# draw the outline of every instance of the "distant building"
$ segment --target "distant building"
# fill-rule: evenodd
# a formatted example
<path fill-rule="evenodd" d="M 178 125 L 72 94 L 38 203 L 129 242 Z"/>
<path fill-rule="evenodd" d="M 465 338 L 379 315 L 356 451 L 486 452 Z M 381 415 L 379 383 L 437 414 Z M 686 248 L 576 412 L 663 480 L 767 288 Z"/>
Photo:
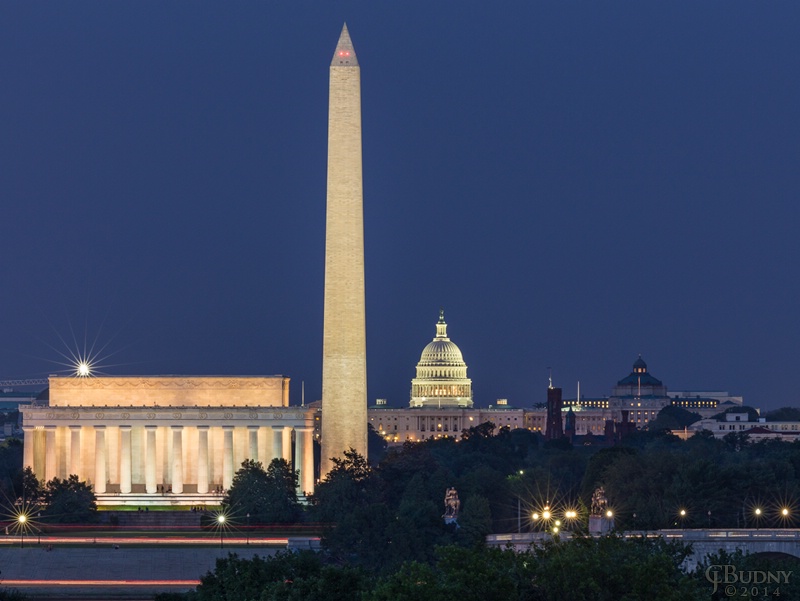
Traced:
<path fill-rule="evenodd" d="M 670 395 L 665 384 L 651 374 L 645 361 L 639 356 L 633 364 L 631 373 L 617 382 L 610 397 L 562 400 L 561 389 L 550 385 L 547 390 L 547 402 L 537 407 L 511 407 L 505 399 L 499 399 L 487 409 L 474 408 L 471 387 L 460 349 L 447 337 L 446 323 L 441 312 L 435 339 L 425 347 L 417 367 L 417 377 L 412 380 L 410 408 L 389 408 L 386 399 L 379 399 L 368 411 L 369 424 L 391 444 L 445 437 L 459 437 L 461 431 L 491 420 L 497 427 L 522 428 L 542 434 L 548 440 L 560 439 L 563 435 L 578 444 L 612 444 L 638 428 L 645 428 L 663 408 L 674 404 L 704 415 L 715 415 L 724 406 L 737 406 L 743 399 L 718 391 L 700 393 L 688 391 Z"/>
<path fill-rule="evenodd" d="M 707 418 L 730 409 L 734 409 L 743 405 L 743 397 L 730 395 L 728 391 L 674 391 L 669 394 L 672 400 L 672 405 L 680 407 L 692 412 L 697 413 L 703 418 Z"/>
<path fill-rule="evenodd" d="M 779 439 L 789 441 L 800 440 L 800 421 L 781 421 L 769 422 L 764 418 L 759 418 L 755 421 L 750 421 L 748 412 L 731 412 L 725 414 L 723 419 L 703 419 L 690 426 L 687 430 L 688 434 L 692 435 L 704 430 L 711 432 L 715 438 L 723 438 L 730 433 L 746 434 L 751 441 L 756 441 L 766 439 Z"/>
<path fill-rule="evenodd" d="M 6 413 L 18 410 L 21 405 L 29 405 L 36 400 L 40 392 L 22 391 L 18 391 L 11 388 L 4 388 L 0 393 L 0 412 Z"/>
<path fill-rule="evenodd" d="M 411 396 L 409 406 L 413 408 L 473 408 L 471 380 L 467 378 L 467 366 L 464 361 L 459 347 L 447 337 L 447 325 L 444 319 L 444 310 L 441 310 L 436 327 L 436 334 L 432 341 L 424 348 L 416 368 L 416 376 L 411 383 Z"/>
<path fill-rule="evenodd" d="M 425 346 L 416 367 L 416 376 L 411 383 L 411 394 L 408 408 L 389 408 L 385 399 L 379 399 L 368 411 L 369 424 L 391 444 L 445 437 L 460 437 L 462 431 L 489 421 L 493 422 L 497 428 L 506 427 L 513 429 L 526 427 L 524 409 L 509 406 L 507 399 L 499 399 L 487 409 L 474 408 L 471 380 L 467 376 L 467 368 L 460 349 L 447 335 L 447 325 L 442 309 L 436 327 L 436 334 L 432 341 Z"/>
<path fill-rule="evenodd" d="M 654 419 L 663 408 L 671 405 L 680 407 L 699 414 L 703 417 L 710 417 L 727 409 L 741 406 L 743 401 L 742 397 L 733 396 L 724 391 L 685 391 L 669 393 L 665 384 L 650 373 L 647 365 L 640 355 L 634 363 L 630 374 L 617 382 L 610 397 L 594 398 L 584 398 L 565 400 L 563 405 L 586 409 L 607 409 L 611 411 L 611 417 L 615 423 L 623 423 L 623 410 L 628 412 L 628 422 L 634 424 L 639 428 L 644 428 Z"/>
<path fill-rule="evenodd" d="M 544 437 L 548 440 L 556 440 L 562 438 L 564 434 L 562 418 L 562 389 L 553 387 L 551 381 L 547 391 L 547 426 Z"/>
<path fill-rule="evenodd" d="M 65 478 L 72 473 L 93 485 L 99 504 L 127 505 L 182 505 L 219 504 L 222 491 L 230 487 L 235 472 L 246 458 L 267 464 L 274 458 L 283 458 L 300 471 L 300 493 L 314 491 L 313 441 L 313 410 L 301 407 L 289 407 L 289 378 L 281 376 L 234 377 L 230 376 L 50 377 L 49 404 L 22 406 L 24 437 L 23 467 L 31 467 L 39 479 Z"/>
<path fill-rule="evenodd" d="M 629 421 L 639 427 L 643 427 L 656 418 L 659 412 L 665 407 L 672 403 L 667 393 L 667 387 L 659 380 L 649 373 L 647 365 L 640 355 L 633 365 L 632 372 L 626 377 L 620 380 L 612 390 L 612 394 L 609 398 L 609 406 L 612 410 L 614 415 L 614 421 L 622 421 L 622 410 L 628 411 Z"/>
<path fill-rule="evenodd" d="M 506 427 L 510 429 L 525 428 L 525 409 L 500 406 L 484 409 L 461 409 L 452 407 L 439 409 L 431 407 L 419 408 L 389 408 L 374 406 L 369 408 L 369 424 L 391 444 L 401 444 L 407 441 L 416 442 L 423 440 L 447 437 L 460 438 L 462 431 L 490 421 L 498 428 Z"/>

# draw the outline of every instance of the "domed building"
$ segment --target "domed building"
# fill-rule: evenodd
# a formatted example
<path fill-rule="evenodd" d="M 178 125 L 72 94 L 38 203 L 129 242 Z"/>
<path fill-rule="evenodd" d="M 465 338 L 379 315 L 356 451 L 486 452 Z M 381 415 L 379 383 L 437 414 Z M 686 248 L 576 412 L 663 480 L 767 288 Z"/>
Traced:
<path fill-rule="evenodd" d="M 626 377 L 618 381 L 612 392 L 612 396 L 620 398 L 629 397 L 636 399 L 646 398 L 647 399 L 661 399 L 667 397 L 667 387 L 658 379 L 651 375 L 648 371 L 647 365 L 640 354 L 635 362 L 634 361 L 632 372 Z"/>
<path fill-rule="evenodd" d="M 423 349 L 420 360 L 416 367 L 416 378 L 412 379 L 410 408 L 430 407 L 443 408 L 451 407 L 466 408 L 473 407 L 471 380 L 467 378 L 467 366 L 457 345 L 447 337 L 447 325 L 444 319 L 444 311 L 441 309 L 438 323 L 436 325 L 436 337 Z"/>

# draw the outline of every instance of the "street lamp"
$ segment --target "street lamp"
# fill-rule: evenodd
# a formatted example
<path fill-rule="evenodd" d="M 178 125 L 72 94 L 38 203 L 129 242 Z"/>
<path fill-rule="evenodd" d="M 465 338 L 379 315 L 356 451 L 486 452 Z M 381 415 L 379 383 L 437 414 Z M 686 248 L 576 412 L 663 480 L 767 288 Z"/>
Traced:
<path fill-rule="evenodd" d="M 760 528 L 760 518 L 762 514 L 762 512 L 761 508 L 757 507 L 754 511 L 755 518 L 757 530 Z"/>
<path fill-rule="evenodd" d="M 577 511 L 570 509 L 565 512 L 564 517 L 568 528 L 571 528 L 578 516 Z"/>
<path fill-rule="evenodd" d="M 223 540 L 224 526 L 226 519 L 224 514 L 220 514 L 217 518 L 218 523 L 220 531 L 220 547 L 222 550 L 223 546 Z"/>
<path fill-rule="evenodd" d="M 250 515 L 249 511 L 246 515 L 247 519 L 247 543 L 249 546 L 249 541 L 250 521 Z"/>
<path fill-rule="evenodd" d="M 681 525 L 681 528 L 684 529 L 685 521 L 685 520 L 687 513 L 685 509 L 680 509 L 679 513 Z"/>
<path fill-rule="evenodd" d="M 25 526 L 27 521 L 27 517 L 24 513 L 18 514 L 18 522 L 20 530 L 21 536 L 21 543 L 20 547 L 24 549 L 24 538 Z"/>
<path fill-rule="evenodd" d="M 531 515 L 533 521 L 536 522 L 542 521 L 544 530 L 547 531 L 550 527 L 551 519 L 555 527 L 551 529 L 553 533 L 557 533 L 561 524 L 561 520 L 555 520 L 553 512 L 548 503 L 542 508 L 541 513 L 537 512 L 533 512 Z"/>

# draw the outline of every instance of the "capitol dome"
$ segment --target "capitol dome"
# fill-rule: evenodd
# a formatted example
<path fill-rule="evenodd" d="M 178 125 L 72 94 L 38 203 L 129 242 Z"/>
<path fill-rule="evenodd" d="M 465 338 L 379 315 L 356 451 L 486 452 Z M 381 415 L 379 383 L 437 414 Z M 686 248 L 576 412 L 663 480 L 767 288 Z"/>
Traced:
<path fill-rule="evenodd" d="M 442 309 L 436 328 L 436 336 L 423 350 L 416 368 L 416 377 L 412 381 L 412 385 L 410 407 L 473 407 L 471 381 L 467 377 L 467 366 L 457 345 L 447 337 L 447 325 L 444 319 L 444 312 Z"/>

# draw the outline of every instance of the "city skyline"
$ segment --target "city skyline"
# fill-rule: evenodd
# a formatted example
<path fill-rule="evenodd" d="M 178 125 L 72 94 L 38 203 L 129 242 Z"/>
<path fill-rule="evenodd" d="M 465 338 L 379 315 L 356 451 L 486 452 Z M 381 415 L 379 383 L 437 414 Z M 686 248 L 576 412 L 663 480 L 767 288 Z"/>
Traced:
<path fill-rule="evenodd" d="M 333 3 L 312 12 L 292 7 L 73 3 L 69 6 L 0 6 L 1 101 L 9 114 L 0 145 L 0 186 L 4 209 L 1 379 L 41 377 L 64 370 L 59 352 L 97 340 L 107 374 L 283 374 L 292 378 L 292 404 L 321 397 L 327 98 L 327 68 L 343 22 L 347 22 L 362 68 L 368 398 L 407 406 L 415 364 L 432 335 L 440 306 L 446 310 L 449 334 L 464 354 L 478 407 L 506 397 L 515 406 L 545 401 L 549 366 L 568 399 L 580 379 L 582 396 L 606 396 L 640 353 L 669 390 L 727 390 L 764 410 L 799 403 L 791 379 L 800 329 L 793 317 L 800 286 L 791 267 L 799 255 L 792 228 L 798 216 L 800 53 L 794 42 L 800 8 L 788 2 L 756 7 L 746 2 L 703 4 L 679 1 L 666 6 L 535 6 L 513 1 L 501 15 L 483 4 L 376 6 L 366 2 Z"/>

